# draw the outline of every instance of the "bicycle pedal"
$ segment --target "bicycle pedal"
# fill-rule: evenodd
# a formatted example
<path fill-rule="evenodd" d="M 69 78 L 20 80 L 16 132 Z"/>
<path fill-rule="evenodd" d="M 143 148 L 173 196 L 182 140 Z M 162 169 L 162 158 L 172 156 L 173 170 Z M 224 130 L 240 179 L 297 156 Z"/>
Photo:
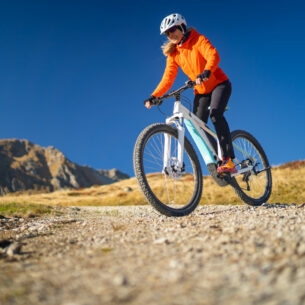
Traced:
<path fill-rule="evenodd" d="M 227 182 L 229 183 L 231 179 L 232 178 L 230 173 L 218 173 L 217 177 L 223 179 Z"/>

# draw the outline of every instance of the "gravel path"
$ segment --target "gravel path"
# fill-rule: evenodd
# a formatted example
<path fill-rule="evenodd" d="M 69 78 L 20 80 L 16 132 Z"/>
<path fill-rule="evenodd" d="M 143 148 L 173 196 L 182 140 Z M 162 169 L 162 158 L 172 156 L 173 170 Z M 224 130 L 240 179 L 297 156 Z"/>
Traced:
<path fill-rule="evenodd" d="M 9 304 L 84 305 L 152 305 L 173 304 L 177 305 L 206 304 L 246 305 L 257 304 L 284 305 L 305 304 L 305 205 L 267 205 L 255 208 L 244 205 L 235 206 L 229 205 L 213 206 L 201 206 L 191 215 L 181 218 L 169 218 L 159 214 L 149 206 L 59 208 L 60 216 L 32 219 L 0 218 L 0 304 L 5 305 Z"/>

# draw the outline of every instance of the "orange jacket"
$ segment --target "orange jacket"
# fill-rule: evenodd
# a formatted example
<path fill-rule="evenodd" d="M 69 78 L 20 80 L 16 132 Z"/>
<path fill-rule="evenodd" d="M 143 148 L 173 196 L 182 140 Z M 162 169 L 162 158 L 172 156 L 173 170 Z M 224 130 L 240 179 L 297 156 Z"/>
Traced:
<path fill-rule="evenodd" d="M 220 59 L 219 55 L 216 49 L 204 35 L 200 34 L 194 29 L 190 31 L 190 35 L 186 41 L 181 46 L 177 45 L 175 50 L 166 58 L 166 65 L 162 79 L 152 94 L 153 96 L 158 97 L 162 96 L 170 89 L 174 82 L 178 72 L 178 68 L 180 67 L 190 80 L 194 81 L 198 75 L 202 73 L 205 70 L 210 70 L 211 72 L 209 79 L 201 84 L 194 87 L 194 94 L 208 94 L 219 84 L 228 79 L 225 73 L 218 66 Z"/>

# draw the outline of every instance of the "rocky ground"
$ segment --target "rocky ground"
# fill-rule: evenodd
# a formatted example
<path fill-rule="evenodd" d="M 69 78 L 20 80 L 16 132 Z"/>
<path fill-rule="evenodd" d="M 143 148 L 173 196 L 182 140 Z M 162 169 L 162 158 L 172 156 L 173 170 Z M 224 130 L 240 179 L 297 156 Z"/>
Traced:
<path fill-rule="evenodd" d="M 11 304 L 82 305 L 141 304 L 145 305 L 230 304 L 253 304 L 284 305 L 305 304 L 305 205 L 281 205 L 266 205 L 256 208 L 243 205 L 200 206 L 193 214 L 182 218 L 168 218 L 157 213 L 150 206 L 58 208 L 58 216 L 25 219 L 0 217 L 0 304 Z"/>

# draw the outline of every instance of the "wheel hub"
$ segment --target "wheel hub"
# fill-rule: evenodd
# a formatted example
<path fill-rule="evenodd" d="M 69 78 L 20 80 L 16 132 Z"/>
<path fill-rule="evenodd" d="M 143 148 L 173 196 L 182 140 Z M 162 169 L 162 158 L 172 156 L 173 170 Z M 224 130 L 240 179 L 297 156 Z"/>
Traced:
<path fill-rule="evenodd" d="M 176 180 L 180 179 L 182 178 L 182 174 L 184 171 L 184 163 L 182 167 L 180 166 L 177 158 L 176 157 L 172 157 L 169 161 L 168 163 L 169 163 L 167 167 L 164 168 L 164 170 L 165 174 Z"/>

